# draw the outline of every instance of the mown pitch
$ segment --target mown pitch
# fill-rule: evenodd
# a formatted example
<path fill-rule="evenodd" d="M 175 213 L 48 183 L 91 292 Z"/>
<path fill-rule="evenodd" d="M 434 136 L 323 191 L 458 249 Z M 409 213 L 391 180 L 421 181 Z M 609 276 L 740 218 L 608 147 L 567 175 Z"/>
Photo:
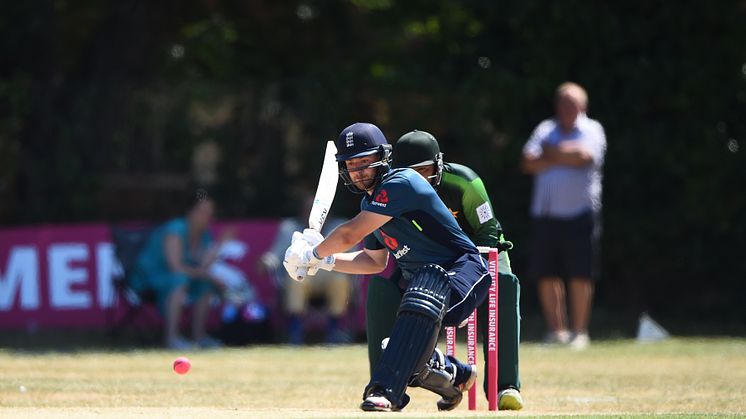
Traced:
<path fill-rule="evenodd" d="M 185 353 L 192 360 L 192 370 L 183 377 L 171 371 L 171 363 L 180 353 L 165 351 L 34 353 L 0 352 L 0 417 L 200 417 L 315 418 L 372 417 L 386 414 L 364 413 L 357 408 L 368 374 L 364 345 L 338 347 L 304 347 L 270 346 Z M 705 414 L 746 415 L 746 339 L 673 339 L 662 343 L 640 344 L 630 341 L 595 342 L 585 353 L 527 343 L 521 347 L 521 364 L 525 409 L 520 412 L 501 412 L 498 416 L 595 415 L 620 417 L 657 415 L 692 416 Z M 478 412 L 468 412 L 465 401 L 455 412 L 439 413 L 435 407 L 436 396 L 418 389 L 412 389 L 412 404 L 394 417 L 486 417 L 495 415 L 486 411 L 486 401 L 481 399 Z"/>

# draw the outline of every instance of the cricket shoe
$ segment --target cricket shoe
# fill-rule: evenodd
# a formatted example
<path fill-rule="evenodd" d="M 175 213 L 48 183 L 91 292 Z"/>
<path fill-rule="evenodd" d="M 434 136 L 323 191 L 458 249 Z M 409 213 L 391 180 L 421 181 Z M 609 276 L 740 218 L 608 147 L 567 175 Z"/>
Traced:
<path fill-rule="evenodd" d="M 565 330 L 561 330 L 557 331 L 553 331 L 546 334 L 542 342 L 545 345 L 567 345 L 570 341 L 572 336 L 569 331 Z"/>
<path fill-rule="evenodd" d="M 573 337 L 569 343 L 570 349 L 577 351 L 581 351 L 587 349 L 590 344 L 590 339 L 588 333 L 576 333 Z"/>
<path fill-rule="evenodd" d="M 521 410 L 523 407 L 523 403 L 522 398 L 519 391 L 513 388 L 507 388 L 507 389 L 500 391 L 498 395 L 498 404 L 499 410 Z"/>
<path fill-rule="evenodd" d="M 398 408 L 393 406 L 391 402 L 383 395 L 377 392 L 374 392 L 364 399 L 360 406 L 363 411 L 384 412 L 389 412 L 401 410 Z"/>
<path fill-rule="evenodd" d="M 182 337 L 177 337 L 167 340 L 165 345 L 168 349 L 175 350 L 189 350 L 194 349 L 195 343 L 189 340 Z"/>
<path fill-rule="evenodd" d="M 457 396 L 449 398 L 444 397 L 437 401 L 437 407 L 439 411 L 449 411 L 455 409 L 460 404 L 463 399 L 463 393 L 469 390 L 476 382 L 478 374 L 476 365 L 468 365 L 467 363 L 465 373 L 469 374 L 465 381 L 455 386 L 459 392 Z M 459 381 L 462 377 L 454 377 L 454 381 Z"/>
<path fill-rule="evenodd" d="M 199 348 L 204 349 L 218 349 L 223 347 L 224 345 L 222 342 L 216 339 L 209 336 L 205 336 L 196 342 Z"/>

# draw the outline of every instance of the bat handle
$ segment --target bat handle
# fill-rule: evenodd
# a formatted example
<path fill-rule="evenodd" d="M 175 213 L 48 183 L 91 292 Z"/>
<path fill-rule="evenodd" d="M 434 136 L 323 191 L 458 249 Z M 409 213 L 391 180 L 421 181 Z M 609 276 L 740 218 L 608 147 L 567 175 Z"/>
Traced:
<path fill-rule="evenodd" d="M 304 280 L 306 275 L 307 275 L 308 269 L 307 267 L 301 267 L 296 270 L 296 276 L 295 280 L 300 282 Z"/>

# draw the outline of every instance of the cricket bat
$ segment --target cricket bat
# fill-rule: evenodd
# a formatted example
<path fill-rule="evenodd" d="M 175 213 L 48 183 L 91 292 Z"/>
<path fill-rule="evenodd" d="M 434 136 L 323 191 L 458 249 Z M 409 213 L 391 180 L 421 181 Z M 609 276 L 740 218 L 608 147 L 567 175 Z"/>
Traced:
<path fill-rule="evenodd" d="M 338 166 L 335 156 L 337 150 L 333 140 L 327 142 L 322 169 L 313 203 L 309 215 L 308 226 L 312 229 L 320 232 L 328 215 L 336 193 L 338 178 Z M 303 280 L 307 273 L 307 268 L 299 268 L 296 274 L 296 280 Z"/>

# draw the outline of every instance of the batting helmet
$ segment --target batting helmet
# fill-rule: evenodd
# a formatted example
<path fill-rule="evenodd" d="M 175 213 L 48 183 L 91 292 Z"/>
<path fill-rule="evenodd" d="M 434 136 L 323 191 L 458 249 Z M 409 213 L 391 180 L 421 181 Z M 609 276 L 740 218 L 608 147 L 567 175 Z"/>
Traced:
<path fill-rule="evenodd" d="M 391 146 L 380 129 L 375 124 L 359 122 L 346 127 L 339 135 L 336 142 L 337 151 L 336 158 L 338 163 L 340 175 L 349 189 L 354 192 L 365 192 L 358 188 L 351 179 L 345 161 L 353 159 L 378 154 L 381 159 L 365 166 L 355 168 L 355 170 L 362 170 L 370 168 L 377 168 L 376 177 L 378 180 L 388 171 L 391 158 Z"/>

